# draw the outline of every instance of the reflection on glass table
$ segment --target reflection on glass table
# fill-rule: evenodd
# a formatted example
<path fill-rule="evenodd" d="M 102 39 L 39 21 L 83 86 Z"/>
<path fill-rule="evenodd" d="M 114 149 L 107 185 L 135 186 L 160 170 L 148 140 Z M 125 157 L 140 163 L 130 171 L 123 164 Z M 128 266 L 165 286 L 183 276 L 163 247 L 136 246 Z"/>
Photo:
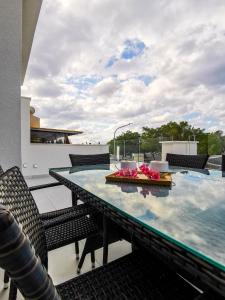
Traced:
<path fill-rule="evenodd" d="M 149 229 L 159 233 L 174 243 L 183 247 L 191 252 L 217 266 L 223 270 L 225 270 L 225 180 L 220 171 L 216 171 L 173 169 L 172 177 L 174 184 L 170 188 L 157 186 L 144 186 L 133 184 L 124 184 L 106 183 L 105 176 L 112 173 L 116 170 L 116 166 L 112 165 L 108 169 L 104 168 L 98 169 L 82 168 L 82 170 L 74 168 L 72 173 L 70 169 L 54 169 L 55 172 L 72 183 L 74 183 L 116 209 L 118 211 L 140 224 Z"/>

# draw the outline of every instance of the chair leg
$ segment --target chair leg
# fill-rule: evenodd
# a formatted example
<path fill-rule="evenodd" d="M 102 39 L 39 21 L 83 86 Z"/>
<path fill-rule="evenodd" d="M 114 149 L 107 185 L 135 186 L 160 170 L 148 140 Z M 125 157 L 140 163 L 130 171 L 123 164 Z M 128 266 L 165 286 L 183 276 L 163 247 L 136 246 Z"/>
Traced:
<path fill-rule="evenodd" d="M 4 289 L 7 289 L 9 286 L 9 277 L 7 273 L 5 271 L 4 274 Z"/>
<path fill-rule="evenodd" d="M 72 198 L 72 206 L 77 206 L 78 199 L 77 195 L 73 192 L 71 192 Z M 79 243 L 77 242 L 75 242 L 75 247 L 76 259 L 79 260 Z"/>
<path fill-rule="evenodd" d="M 75 242 L 75 250 L 76 256 L 76 260 L 79 260 L 79 242 Z"/>
<path fill-rule="evenodd" d="M 139 249 L 137 245 L 136 244 L 132 242 L 131 245 L 132 249 L 132 253 L 133 252 Z"/>
<path fill-rule="evenodd" d="M 108 245 L 104 245 L 103 252 L 103 265 L 106 265 L 108 261 Z"/>
<path fill-rule="evenodd" d="M 12 300 L 16 300 L 17 298 L 17 288 L 13 282 L 12 279 L 10 285 L 9 298 L 7 299 Z"/>
<path fill-rule="evenodd" d="M 82 267 L 87 253 L 83 250 L 83 252 L 80 259 L 77 270 L 77 274 L 81 274 L 80 273 Z"/>
<path fill-rule="evenodd" d="M 93 251 L 91 251 L 91 258 L 92 268 L 95 268 L 95 252 Z"/>
<path fill-rule="evenodd" d="M 70 192 L 72 193 L 72 206 L 77 206 L 78 198 L 77 194 L 73 193 L 75 192 Z"/>
<path fill-rule="evenodd" d="M 103 217 L 103 265 L 107 264 L 108 258 L 108 232 L 107 223 L 107 219 L 104 215 Z"/>

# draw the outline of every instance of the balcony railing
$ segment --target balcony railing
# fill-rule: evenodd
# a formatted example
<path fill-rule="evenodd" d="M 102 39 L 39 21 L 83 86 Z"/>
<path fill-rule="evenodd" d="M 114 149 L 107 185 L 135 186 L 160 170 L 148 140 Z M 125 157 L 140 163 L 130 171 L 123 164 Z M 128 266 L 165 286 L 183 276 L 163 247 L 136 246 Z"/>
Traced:
<path fill-rule="evenodd" d="M 114 151 L 113 143 L 109 143 L 109 149 L 112 159 L 115 159 L 135 160 L 139 162 L 146 161 L 144 162 L 149 162 L 152 160 L 161 160 L 162 154 L 162 146 L 160 142 L 165 141 L 173 141 L 173 137 L 171 135 L 170 137 L 144 138 L 124 140 L 126 139 L 116 139 L 116 154 Z M 190 136 L 188 140 L 193 142 L 194 140 L 198 141 L 197 154 L 209 154 L 211 159 L 209 159 L 211 167 L 217 168 L 217 165 L 221 165 L 221 153 L 224 153 L 222 140 L 218 140 L 216 143 L 206 136 L 200 136 L 196 137 Z"/>

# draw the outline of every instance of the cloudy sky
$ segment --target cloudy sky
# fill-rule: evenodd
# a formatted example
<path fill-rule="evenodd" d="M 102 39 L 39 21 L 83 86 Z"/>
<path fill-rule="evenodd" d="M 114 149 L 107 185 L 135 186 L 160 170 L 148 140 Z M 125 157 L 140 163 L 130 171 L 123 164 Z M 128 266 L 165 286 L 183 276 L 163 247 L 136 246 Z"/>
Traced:
<path fill-rule="evenodd" d="M 142 125 L 155 127 L 171 120 L 188 120 L 191 124 L 211 130 L 220 129 L 225 130 L 225 0 L 170 0 L 54 0 L 56 1 L 44 0 L 36 32 L 26 77 L 22 92 L 24 96 L 32 96 L 32 104 L 36 109 L 36 114 L 42 118 L 42 126 L 83 130 L 84 134 L 75 140 L 81 142 L 103 142 L 112 138 L 113 132 L 117 126 L 132 122 L 131 130 L 141 130 Z"/>

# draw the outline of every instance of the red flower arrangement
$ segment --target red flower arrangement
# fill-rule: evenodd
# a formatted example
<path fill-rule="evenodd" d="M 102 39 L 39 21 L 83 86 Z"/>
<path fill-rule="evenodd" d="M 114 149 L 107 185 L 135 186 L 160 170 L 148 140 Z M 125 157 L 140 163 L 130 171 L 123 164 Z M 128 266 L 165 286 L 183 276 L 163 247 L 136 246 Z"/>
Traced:
<path fill-rule="evenodd" d="M 139 168 L 142 173 L 152 180 L 160 180 L 160 172 L 156 170 L 152 169 L 147 165 L 146 164 L 142 164 Z M 116 172 L 115 175 L 119 177 L 129 177 L 136 178 L 138 174 L 138 173 L 137 169 L 133 169 L 127 168 L 125 169 L 121 169 Z"/>
<path fill-rule="evenodd" d="M 136 178 L 138 173 L 137 170 L 138 169 L 134 169 L 126 168 L 125 169 L 121 169 L 117 171 L 115 175 L 121 177 L 131 177 Z"/>
<path fill-rule="evenodd" d="M 155 180 L 160 180 L 160 172 L 156 170 L 152 169 L 147 165 L 146 164 L 142 164 L 139 168 L 143 174 L 150 178 L 150 179 Z"/>

